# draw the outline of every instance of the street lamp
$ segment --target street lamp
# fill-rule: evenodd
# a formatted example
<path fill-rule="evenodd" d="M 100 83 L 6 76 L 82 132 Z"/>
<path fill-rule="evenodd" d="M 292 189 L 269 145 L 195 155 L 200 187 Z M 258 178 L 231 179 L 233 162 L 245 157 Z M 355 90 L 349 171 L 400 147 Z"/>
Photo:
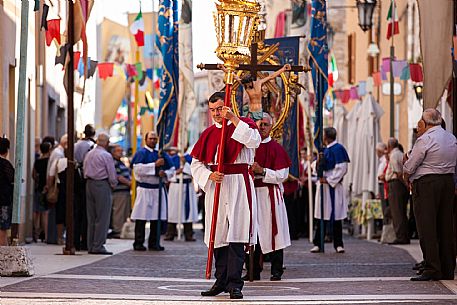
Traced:
<path fill-rule="evenodd" d="M 376 6 L 376 0 L 357 0 L 356 2 L 357 10 L 358 8 L 358 13 L 359 25 L 364 32 L 372 28 L 373 22 L 372 23 L 372 18 L 375 6 Z"/>
<path fill-rule="evenodd" d="M 423 86 L 422 84 L 418 84 L 413 86 L 414 88 L 415 93 L 416 97 L 421 105 L 422 105 L 423 91 Z"/>

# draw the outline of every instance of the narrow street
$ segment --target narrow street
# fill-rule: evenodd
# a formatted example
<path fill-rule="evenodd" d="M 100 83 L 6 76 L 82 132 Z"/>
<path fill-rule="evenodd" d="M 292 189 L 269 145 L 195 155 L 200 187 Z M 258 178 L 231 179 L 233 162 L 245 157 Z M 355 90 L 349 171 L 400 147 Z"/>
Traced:
<path fill-rule="evenodd" d="M 37 245 L 30 246 L 37 273 L 33 278 L 0 278 L 2 304 L 107 304 L 233 304 L 226 293 L 212 298 L 200 297 L 200 291 L 210 287 L 213 280 L 208 281 L 204 279 L 204 270 L 206 262 L 206 248 L 201 241 L 202 235 L 199 229 L 196 243 L 174 242 L 162 242 L 166 249 L 164 252 L 135 252 L 130 249 L 131 241 L 121 240 L 110 240 L 106 246 L 117 254 L 110 257 L 102 257 L 80 253 L 72 257 L 61 256 L 57 246 L 53 247 Z M 404 303 L 457 304 L 457 286 L 453 281 L 429 282 L 412 282 L 408 279 L 416 273 L 410 269 L 416 260 L 405 250 L 394 246 L 382 245 L 372 241 L 365 241 L 345 236 L 345 254 L 336 254 L 330 244 L 326 244 L 326 254 L 312 254 L 308 252 L 310 246 L 308 242 L 302 239 L 293 243 L 285 252 L 286 271 L 281 282 L 269 282 L 269 266 L 266 262 L 261 281 L 245 284 L 243 304 L 366 304 L 377 303 L 390 304 Z M 419 254 L 417 240 L 415 244 L 404 246 L 411 251 Z"/>

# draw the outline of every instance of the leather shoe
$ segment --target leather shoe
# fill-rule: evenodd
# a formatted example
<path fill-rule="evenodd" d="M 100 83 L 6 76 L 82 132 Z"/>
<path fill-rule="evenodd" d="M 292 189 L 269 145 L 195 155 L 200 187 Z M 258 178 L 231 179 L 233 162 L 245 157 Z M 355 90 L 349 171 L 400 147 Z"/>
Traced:
<path fill-rule="evenodd" d="M 113 252 L 105 251 L 100 251 L 96 252 L 92 251 L 89 251 L 88 254 L 101 255 L 113 255 Z"/>
<path fill-rule="evenodd" d="M 440 280 L 438 279 L 437 279 L 429 275 L 423 274 L 420 275 L 416 277 L 413 277 L 409 280 L 414 281 L 431 281 Z"/>
<path fill-rule="evenodd" d="M 137 251 L 146 251 L 146 247 L 142 246 L 144 245 L 140 245 L 138 246 L 134 246 L 134 250 Z"/>
<path fill-rule="evenodd" d="M 151 251 L 164 251 L 165 249 L 164 247 L 160 246 L 155 246 L 151 247 L 148 247 L 148 250 Z"/>
<path fill-rule="evenodd" d="M 215 284 L 210 288 L 210 289 L 206 291 L 202 291 L 201 294 L 203 296 L 216 296 L 223 292 L 225 292 L 225 288 L 220 287 Z"/>
<path fill-rule="evenodd" d="M 276 274 L 274 275 L 273 275 L 270 277 L 270 281 L 279 281 L 281 280 L 281 276 Z"/>
<path fill-rule="evenodd" d="M 243 279 L 241 280 L 245 281 L 249 281 L 249 274 L 247 274 L 241 278 Z M 258 275 L 254 274 L 253 276 L 253 280 L 258 280 L 256 281 L 260 280 L 260 274 Z"/>
<path fill-rule="evenodd" d="M 230 290 L 230 299 L 243 299 L 243 293 L 242 295 L 241 289 L 238 288 L 234 288 Z"/>

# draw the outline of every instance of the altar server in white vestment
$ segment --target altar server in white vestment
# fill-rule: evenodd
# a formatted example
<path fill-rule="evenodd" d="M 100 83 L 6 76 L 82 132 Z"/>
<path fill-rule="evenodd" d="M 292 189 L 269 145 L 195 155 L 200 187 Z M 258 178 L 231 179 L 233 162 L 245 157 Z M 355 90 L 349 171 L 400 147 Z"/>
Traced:
<path fill-rule="evenodd" d="M 204 131 L 190 154 L 193 158 L 191 166 L 192 174 L 195 181 L 205 193 L 205 206 L 206 220 L 205 243 L 209 245 L 215 187 L 217 183 L 221 183 L 221 188 L 214 249 L 216 283 L 207 291 L 201 292 L 202 296 L 214 296 L 224 292 L 230 292 L 230 299 L 239 299 L 243 297 L 241 290 L 244 283 L 242 279 L 242 269 L 245 255 L 244 248 L 245 244 L 256 244 L 257 230 L 256 221 L 257 213 L 255 192 L 253 180 L 249 172 L 249 167 L 254 162 L 255 150 L 260 144 L 261 138 L 256 125 L 251 119 L 237 118 L 229 108 L 224 106 L 224 92 L 217 92 L 209 98 L 209 109 L 215 123 Z M 217 150 L 221 138 L 222 120 L 223 116 L 228 120 L 226 141 L 225 145 L 223 173 L 217 171 Z"/>
<path fill-rule="evenodd" d="M 256 122 L 262 139 L 260 146 L 256 151 L 255 161 L 252 166 L 252 170 L 255 175 L 254 181 L 257 199 L 258 214 L 257 218 L 258 222 L 258 231 L 259 243 L 256 247 L 254 254 L 254 280 L 260 280 L 260 273 L 262 269 L 260 260 L 261 254 L 269 254 L 271 265 L 271 281 L 280 281 L 283 273 L 283 249 L 291 245 L 286 207 L 284 202 L 282 182 L 287 179 L 291 162 L 284 148 L 270 137 L 270 133 L 273 121 L 269 114 L 264 112 L 262 119 Z M 249 271 L 249 262 L 246 260 L 247 266 Z M 245 279 L 249 278 L 246 274 Z"/>
<path fill-rule="evenodd" d="M 172 147 L 167 151 L 173 164 L 176 169 L 175 175 L 170 180 L 168 199 L 168 218 L 167 233 L 164 240 L 173 241 L 176 235 L 176 224 L 181 222 L 184 227 L 184 235 L 186 241 L 194 241 L 192 223 L 197 222 L 198 220 L 198 202 L 197 195 L 193 186 L 190 166 L 192 158 L 188 153 L 183 156 L 179 156 L 177 153 L 177 148 Z M 181 184 L 181 172 L 183 180 Z M 181 192 L 181 202 L 179 202 L 180 196 Z M 178 215 L 181 211 L 181 216 Z"/>
<path fill-rule="evenodd" d="M 134 205 L 130 219 L 135 220 L 135 239 L 133 247 L 135 251 L 145 251 L 146 247 L 143 244 L 145 240 L 145 230 L 146 222 L 150 220 L 150 232 L 148 240 L 148 249 L 154 251 L 160 251 L 164 250 L 157 239 L 157 222 L 159 218 L 159 193 L 161 194 L 160 211 L 160 218 L 163 222 L 167 220 L 167 193 L 164 182 L 163 187 L 159 189 L 159 175 L 163 182 L 169 177 L 174 176 L 174 168 L 170 159 L 165 153 L 161 158 L 155 147 L 158 141 L 158 135 L 154 132 L 149 132 L 145 134 L 145 146 L 136 152 L 132 160 L 133 171 L 136 181 L 136 196 Z"/>
<path fill-rule="evenodd" d="M 350 160 L 345 148 L 336 141 L 337 131 L 332 127 L 324 128 L 324 143 L 326 147 L 324 150 L 324 177 L 319 180 L 316 185 L 315 210 L 314 216 L 317 222 L 317 226 L 313 242 L 314 246 L 311 250 L 312 254 L 320 251 L 320 231 L 321 207 L 320 185 L 323 185 L 324 191 L 324 213 L 323 211 L 324 227 L 329 225 L 332 229 L 334 247 L 337 253 L 344 253 L 344 249 L 342 233 L 342 220 L 347 217 L 348 205 L 347 199 L 344 188 L 342 183 L 343 179 L 346 174 Z"/>

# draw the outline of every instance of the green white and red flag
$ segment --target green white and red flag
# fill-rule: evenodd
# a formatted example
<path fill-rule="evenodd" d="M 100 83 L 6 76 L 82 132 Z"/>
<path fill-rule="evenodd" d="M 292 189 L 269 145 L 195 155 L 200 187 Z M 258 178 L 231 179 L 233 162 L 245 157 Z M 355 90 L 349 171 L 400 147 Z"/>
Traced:
<path fill-rule="evenodd" d="M 141 9 L 130 27 L 130 31 L 134 36 L 138 46 L 144 46 L 144 21 L 143 19 Z"/>
<path fill-rule="evenodd" d="M 388 28 L 387 29 L 387 40 L 388 40 L 394 35 L 399 34 L 399 26 L 397 10 L 396 6 L 394 1 L 392 1 L 388 12 L 387 19 Z"/>

